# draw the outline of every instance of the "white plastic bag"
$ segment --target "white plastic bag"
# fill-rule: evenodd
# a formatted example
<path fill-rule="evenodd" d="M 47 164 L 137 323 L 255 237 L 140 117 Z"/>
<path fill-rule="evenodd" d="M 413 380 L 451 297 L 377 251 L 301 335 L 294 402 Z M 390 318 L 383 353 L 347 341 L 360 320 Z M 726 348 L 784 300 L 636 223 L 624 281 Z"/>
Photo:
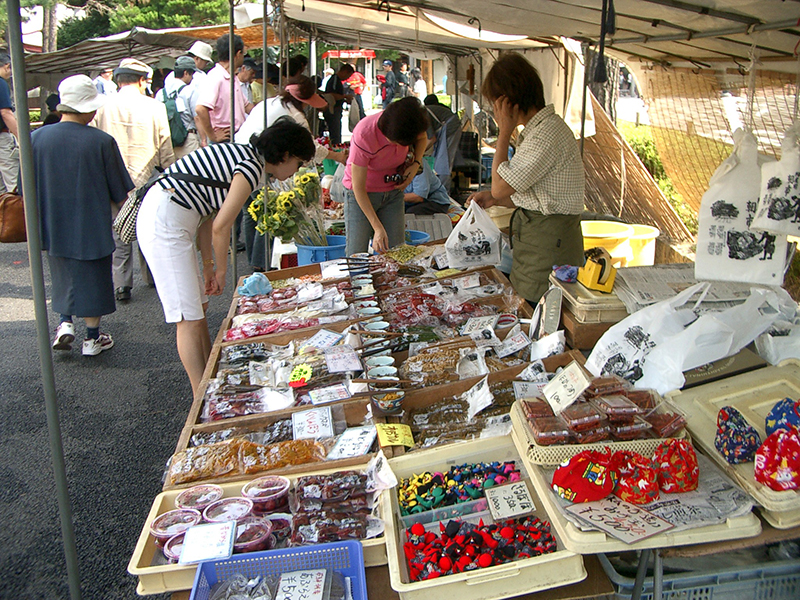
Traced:
<path fill-rule="evenodd" d="M 447 239 L 445 245 L 448 262 L 451 268 L 466 268 L 478 266 L 497 265 L 501 262 L 501 232 L 483 209 L 476 202 L 472 202 Z"/>
<path fill-rule="evenodd" d="M 339 164 L 333 177 L 333 180 L 330 186 L 330 195 L 333 202 L 344 203 L 344 199 L 345 189 L 342 182 L 345 174 L 345 164 Z"/>
<path fill-rule="evenodd" d="M 763 165 L 761 172 L 761 182 L 759 202 L 756 216 L 753 222 L 753 227 L 774 234 L 800 235 L 800 121 L 797 121 L 787 130 L 784 136 L 780 161 Z"/>
<path fill-rule="evenodd" d="M 716 170 L 709 183 L 709 188 L 703 196 L 700 207 L 695 268 L 695 277 L 699 280 L 720 280 L 779 285 L 783 280 L 787 243 L 785 236 L 779 236 L 751 229 L 757 208 L 761 170 L 756 137 L 739 129 L 734 134 L 735 143 L 733 152 Z"/>
<path fill-rule="evenodd" d="M 761 357 L 771 364 L 776 365 L 783 360 L 790 358 L 800 359 L 800 326 L 786 321 L 776 321 L 767 331 L 759 336 L 755 341 L 756 350 Z"/>
<path fill-rule="evenodd" d="M 693 310 L 678 310 L 695 294 L 704 290 L 708 284 L 698 283 L 670 300 L 660 302 L 636 312 L 612 327 L 600 338 L 586 364 L 586 368 L 596 376 L 609 373 L 620 375 L 639 388 L 656 389 L 661 395 L 684 386 L 683 371 L 720 359 L 735 353 L 755 339 L 781 317 L 782 305 L 788 296 L 781 290 L 752 289 L 750 297 L 742 304 L 717 313 L 707 313 L 696 319 Z"/>

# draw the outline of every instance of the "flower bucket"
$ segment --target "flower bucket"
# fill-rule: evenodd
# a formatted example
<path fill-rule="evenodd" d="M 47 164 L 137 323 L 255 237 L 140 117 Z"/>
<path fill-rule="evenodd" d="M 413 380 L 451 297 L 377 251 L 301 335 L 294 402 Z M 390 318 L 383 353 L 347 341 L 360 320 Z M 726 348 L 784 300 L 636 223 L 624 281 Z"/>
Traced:
<path fill-rule="evenodd" d="M 328 246 L 307 246 L 296 243 L 298 264 L 300 266 L 346 257 L 346 236 L 326 235 Z"/>

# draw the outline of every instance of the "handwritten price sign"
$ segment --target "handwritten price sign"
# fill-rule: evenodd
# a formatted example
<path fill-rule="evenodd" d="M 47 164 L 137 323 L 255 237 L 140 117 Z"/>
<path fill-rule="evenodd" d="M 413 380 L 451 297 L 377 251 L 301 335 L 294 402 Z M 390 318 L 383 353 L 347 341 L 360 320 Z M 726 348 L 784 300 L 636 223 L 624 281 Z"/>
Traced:
<path fill-rule="evenodd" d="M 293 436 L 295 440 L 302 439 L 319 439 L 334 436 L 334 429 L 332 416 L 330 407 L 322 407 L 292 414 Z"/>
<path fill-rule="evenodd" d="M 582 368 L 574 361 L 557 374 L 543 389 L 544 395 L 556 414 L 558 414 L 573 403 L 590 384 L 590 381 Z"/>
<path fill-rule="evenodd" d="M 296 571 L 282 574 L 275 596 L 276 600 L 322 600 L 324 593 L 326 574 L 326 569 L 315 569 L 313 570 Z"/>
<path fill-rule="evenodd" d="M 606 533 L 628 544 L 636 542 L 672 529 L 674 525 L 652 513 L 644 509 L 612 496 L 599 501 L 571 505 L 565 509 L 585 523 Z"/>
<path fill-rule="evenodd" d="M 485 492 L 491 514 L 496 521 L 513 518 L 533 512 L 536 508 L 527 485 L 525 481 L 518 481 L 511 484 L 487 488 Z"/>

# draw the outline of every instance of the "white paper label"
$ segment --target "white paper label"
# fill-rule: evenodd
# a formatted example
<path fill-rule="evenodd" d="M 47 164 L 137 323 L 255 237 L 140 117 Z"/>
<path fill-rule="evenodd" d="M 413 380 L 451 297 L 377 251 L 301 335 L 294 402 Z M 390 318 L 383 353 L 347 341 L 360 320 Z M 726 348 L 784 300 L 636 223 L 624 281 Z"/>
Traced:
<path fill-rule="evenodd" d="M 283 573 L 276 591 L 275 600 L 322 600 L 324 596 L 326 573 L 326 569 L 313 569 Z"/>
<path fill-rule="evenodd" d="M 460 278 L 455 281 L 456 285 L 459 289 L 469 289 L 480 286 L 480 273 L 473 273 Z"/>
<path fill-rule="evenodd" d="M 599 501 L 573 504 L 564 509 L 587 524 L 602 531 L 611 536 L 629 544 L 636 542 L 672 529 L 673 525 L 660 517 L 642 508 L 623 501 L 613 496 Z"/>
<path fill-rule="evenodd" d="M 345 335 L 325 329 L 321 329 L 304 343 L 303 343 L 301 348 L 312 347 L 316 347 L 322 349 L 332 347 L 341 341 Z"/>
<path fill-rule="evenodd" d="M 332 449 L 328 454 L 326 460 L 331 460 L 361 456 L 369 452 L 373 444 L 377 434 L 375 426 L 370 425 L 366 426 L 346 429 L 339 437 L 336 443 Z"/>
<path fill-rule="evenodd" d="M 469 318 L 468 320 L 462 328 L 460 332 L 462 336 L 467 336 L 474 332 L 477 332 L 487 328 L 494 330 L 498 317 L 497 315 L 490 316 L 474 317 Z"/>
<path fill-rule="evenodd" d="M 449 263 L 447 257 L 446 250 L 442 249 L 438 250 L 434 253 L 433 258 L 437 269 L 441 270 L 449 267 Z"/>
<path fill-rule="evenodd" d="M 236 521 L 229 522 L 204 524 L 191 527 L 186 531 L 180 557 L 179 564 L 192 564 L 203 561 L 229 558 L 232 554 L 236 528 Z"/>
<path fill-rule="evenodd" d="M 590 381 L 582 368 L 578 365 L 576 361 L 572 361 L 568 366 L 558 373 L 555 376 L 543 389 L 543 393 L 548 402 L 551 406 L 556 414 L 558 414 L 573 403 L 590 384 Z"/>
<path fill-rule="evenodd" d="M 325 351 L 325 357 L 329 373 L 351 372 L 363 371 L 363 367 L 361 362 L 359 356 L 353 348 L 348 345 L 342 345 L 330 348 Z"/>
<path fill-rule="evenodd" d="M 333 420 L 330 407 L 321 407 L 292 414 L 293 436 L 294 440 L 305 439 L 319 439 L 334 437 L 334 431 Z"/>
<path fill-rule="evenodd" d="M 543 389 L 548 384 L 542 382 L 518 381 L 514 381 L 513 386 L 516 400 L 540 397 L 543 395 Z"/>
<path fill-rule="evenodd" d="M 344 400 L 351 397 L 350 392 L 345 384 L 340 383 L 330 386 L 309 391 L 308 393 L 311 400 L 312 404 L 316 405 L 323 404 L 340 400 Z"/>
<path fill-rule="evenodd" d="M 525 480 L 521 480 L 510 484 L 490 487 L 485 489 L 485 494 L 491 514 L 496 521 L 513 518 L 533 512 L 536 508 Z"/>
<path fill-rule="evenodd" d="M 531 341 L 525 333 L 521 331 L 510 336 L 507 336 L 501 345 L 496 350 L 498 357 L 502 358 L 515 353 L 525 348 L 530 345 Z"/>
<path fill-rule="evenodd" d="M 492 404 L 493 400 L 493 396 L 488 385 L 488 376 L 486 376 L 460 397 L 468 402 L 468 421 L 471 421 L 475 415 L 488 406 Z"/>

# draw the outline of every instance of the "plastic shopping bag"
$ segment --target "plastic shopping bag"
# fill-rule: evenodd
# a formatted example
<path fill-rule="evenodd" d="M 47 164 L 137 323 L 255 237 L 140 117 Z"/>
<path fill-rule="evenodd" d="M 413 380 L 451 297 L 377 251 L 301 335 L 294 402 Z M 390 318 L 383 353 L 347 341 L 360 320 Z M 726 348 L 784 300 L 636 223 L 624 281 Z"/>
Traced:
<path fill-rule="evenodd" d="M 756 216 L 753 222 L 753 228 L 764 230 L 765 235 L 778 235 L 783 234 L 800 236 L 800 121 L 797 121 L 787 130 L 784 136 L 780 161 L 763 165 L 761 170 L 760 187 L 760 194 Z"/>
<path fill-rule="evenodd" d="M 345 164 L 339 164 L 333 177 L 333 180 L 330 187 L 330 192 L 331 200 L 338 203 L 344 203 L 345 199 L 344 195 L 345 193 L 345 189 L 342 182 L 345 174 Z"/>
<path fill-rule="evenodd" d="M 751 229 L 757 210 L 762 168 L 758 162 L 764 160 L 758 153 L 757 142 L 754 136 L 739 129 L 734 134 L 734 151 L 716 170 L 709 183 L 709 188 L 703 196 L 700 206 L 695 269 L 695 277 L 699 280 L 721 280 L 778 285 L 782 282 L 786 256 L 787 242 L 785 236 Z M 774 165 L 764 165 L 765 170 Z"/>
<path fill-rule="evenodd" d="M 445 246 L 448 261 L 450 268 L 466 268 L 478 266 L 494 266 L 501 263 L 501 232 L 486 213 L 476 202 L 472 202 L 447 239 Z"/>

